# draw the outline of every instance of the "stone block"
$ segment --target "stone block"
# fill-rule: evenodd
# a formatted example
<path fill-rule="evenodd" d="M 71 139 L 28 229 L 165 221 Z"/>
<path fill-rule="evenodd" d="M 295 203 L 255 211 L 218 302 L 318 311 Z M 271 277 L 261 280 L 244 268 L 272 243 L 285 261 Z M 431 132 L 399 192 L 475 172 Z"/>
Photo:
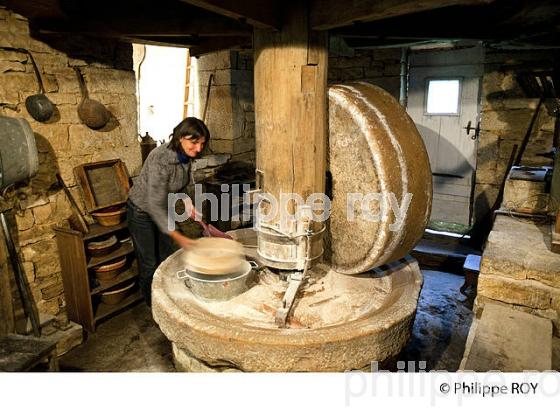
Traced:
<path fill-rule="evenodd" d="M 534 110 L 537 108 L 538 103 L 538 99 L 520 98 L 504 98 L 502 101 L 502 105 L 504 110 L 516 110 L 521 109 L 521 110 L 525 109 Z"/>
<path fill-rule="evenodd" d="M 500 135 L 513 135 L 522 138 L 525 133 L 529 123 L 533 114 L 531 110 L 528 109 L 524 110 L 514 110 L 492 111 L 483 112 L 481 123 L 481 127 L 486 130 L 491 130 Z"/>
<path fill-rule="evenodd" d="M 497 165 L 497 161 L 493 160 L 494 161 L 488 161 L 484 162 L 479 165 L 477 164 L 476 176 L 476 180 L 477 184 L 498 184 L 499 182 L 496 170 Z"/>
<path fill-rule="evenodd" d="M 400 71 L 401 69 L 400 64 L 386 64 L 384 67 L 383 71 L 383 75 L 388 76 L 398 76 L 400 75 Z"/>
<path fill-rule="evenodd" d="M 32 228 L 35 222 L 33 214 L 31 210 L 27 209 L 23 212 L 22 216 L 21 214 L 16 213 L 15 217 L 16 221 L 16 224 L 18 228 L 18 231 L 24 231 L 29 229 Z"/>
<path fill-rule="evenodd" d="M 503 72 L 497 70 L 493 70 L 488 72 L 484 73 L 482 82 L 483 92 L 484 98 L 496 99 L 495 94 L 505 91 L 502 85 L 504 81 L 505 75 Z"/>
<path fill-rule="evenodd" d="M 76 124 L 81 124 L 81 120 L 79 118 L 77 110 L 77 104 L 59 104 L 55 106 L 58 111 L 59 119 L 60 117 L 59 123 L 67 126 L 73 124 L 78 125 Z"/>
<path fill-rule="evenodd" d="M 52 75 L 43 75 L 42 77 L 43 83 L 45 90 L 46 93 L 54 92 L 58 92 L 58 83 L 56 79 L 56 76 Z"/>
<path fill-rule="evenodd" d="M 550 238 L 550 227 L 530 223 L 504 216 L 498 216 L 494 224 L 494 228 L 488 239 L 481 266 L 481 275 L 494 275 L 518 281 L 512 285 L 528 287 L 533 286 L 538 290 L 550 292 L 548 299 L 560 296 L 560 255 L 551 252 L 549 248 Z"/>
<path fill-rule="evenodd" d="M 81 97 L 78 94 L 69 92 L 64 92 L 59 90 L 59 92 L 51 93 L 46 94 L 49 99 L 56 105 L 59 110 L 61 110 L 60 105 L 72 105 L 71 109 L 75 111 L 77 116 L 77 106 L 79 101 L 81 101 Z M 61 120 L 65 119 L 64 118 L 61 112 Z"/>
<path fill-rule="evenodd" d="M 333 58 L 329 59 L 329 66 L 332 66 L 333 68 L 346 69 L 360 67 L 360 68 L 369 67 L 372 61 L 371 57 L 367 55 L 357 55 L 353 57 L 341 57 Z"/>
<path fill-rule="evenodd" d="M 63 54 L 42 53 L 38 53 L 33 55 L 36 62 L 38 66 L 43 73 L 50 73 L 53 69 L 60 68 L 66 68 L 70 65 L 68 63 L 68 58 Z"/>
<path fill-rule="evenodd" d="M 209 155 L 204 158 L 207 160 L 207 166 L 209 167 L 213 167 L 217 166 L 222 165 L 228 162 L 231 156 L 226 154 L 221 154 L 223 155 Z"/>
<path fill-rule="evenodd" d="M 55 276 L 59 276 L 61 269 L 58 254 L 55 248 L 54 251 L 51 248 L 50 252 L 54 252 L 48 255 L 36 256 L 34 261 L 36 277 L 40 280 L 44 278 L 50 278 Z M 51 281 L 55 279 L 51 279 Z"/>
<path fill-rule="evenodd" d="M 223 70 L 219 70 L 203 71 L 199 70 L 199 75 L 198 80 L 200 86 L 206 88 L 208 84 L 209 79 L 212 74 L 214 75 L 213 79 L 212 86 L 220 86 L 229 85 L 233 84 L 232 75 L 232 70 L 228 69 Z"/>
<path fill-rule="evenodd" d="M 95 96 L 108 93 L 119 94 L 129 94 L 136 88 L 136 80 L 134 72 L 130 71 L 113 69 L 105 69 L 89 67 L 83 70 L 84 77 L 90 93 L 91 98 L 99 98 Z"/>
<path fill-rule="evenodd" d="M 69 138 L 69 133 L 68 126 L 64 124 L 37 124 L 33 126 L 38 152 L 56 152 L 67 151 L 70 149 Z"/>
<path fill-rule="evenodd" d="M 60 219 L 58 219 L 57 222 L 52 222 L 45 224 L 39 225 L 35 225 L 33 229 L 26 230 L 19 233 L 18 238 L 19 244 L 21 248 L 41 241 L 51 239 L 55 237 L 53 228 L 55 227 Z"/>
<path fill-rule="evenodd" d="M 27 53 L 12 51 L 0 50 L 0 59 L 1 61 L 12 62 L 17 62 L 22 63 L 25 65 L 28 61 L 28 57 Z"/>
<path fill-rule="evenodd" d="M 0 73 L 17 72 L 25 72 L 26 70 L 25 65 L 19 62 L 9 61 L 0 61 Z"/>
<path fill-rule="evenodd" d="M 234 142 L 233 140 L 229 140 L 215 139 L 214 138 L 210 140 L 210 148 L 211 148 L 213 152 L 220 153 L 232 153 L 233 151 Z"/>
<path fill-rule="evenodd" d="M 83 342 L 83 331 L 82 326 L 73 322 L 69 322 L 69 326 L 67 328 L 61 329 L 51 335 L 48 336 L 44 339 L 49 340 L 56 341 L 57 343 L 56 347 L 58 356 L 61 356 L 78 346 Z"/>
<path fill-rule="evenodd" d="M 136 123 L 137 100 L 135 94 L 122 95 L 124 94 L 118 94 L 116 99 L 112 102 L 108 103 L 102 101 L 106 106 L 109 111 L 120 121 L 126 122 L 130 120 L 129 119 Z"/>
<path fill-rule="evenodd" d="M 255 150 L 255 144 L 256 142 L 254 138 L 240 138 L 235 140 L 234 139 L 233 154 L 235 154 L 242 153 Z"/>
<path fill-rule="evenodd" d="M 236 138 L 235 129 L 235 122 L 243 120 L 240 118 L 234 117 L 234 107 L 235 101 L 230 87 L 214 87 L 211 92 L 207 115 L 206 123 L 211 133 L 213 139 L 225 139 L 230 140 Z M 204 106 L 205 101 L 201 101 L 201 105 Z"/>
<path fill-rule="evenodd" d="M 461 370 L 520 372 L 529 370 L 540 371 L 550 370 L 552 361 L 552 326 L 550 321 L 542 318 L 493 303 L 487 303 L 477 324 L 473 328 L 476 333 L 468 338 L 473 342 L 466 348 Z M 534 350 L 536 345 L 540 345 L 538 351 Z"/>
<path fill-rule="evenodd" d="M 57 297 L 58 296 L 62 295 L 63 291 L 63 286 L 62 282 L 59 281 L 57 282 L 42 288 L 41 289 L 42 296 L 44 300 L 50 300 Z"/>
<path fill-rule="evenodd" d="M 47 204 L 42 206 L 36 207 L 32 209 L 36 224 L 43 224 L 47 222 L 48 222 L 51 217 L 52 213 L 52 209 L 51 204 Z"/>
<path fill-rule="evenodd" d="M 37 309 L 42 312 L 51 314 L 52 315 L 57 315 L 60 311 L 60 304 L 59 299 L 61 298 L 52 298 L 54 299 L 47 300 L 43 300 L 39 299 L 37 303 Z"/>
<path fill-rule="evenodd" d="M 79 152 L 82 154 L 93 154 L 99 151 L 105 151 L 110 157 L 113 150 L 122 146 L 122 142 L 120 136 L 123 131 L 120 127 L 108 132 L 104 132 L 93 130 L 85 125 L 71 125 L 68 127 L 70 147 L 73 152 Z"/>
<path fill-rule="evenodd" d="M 24 273 L 26 277 L 28 283 L 32 283 L 36 280 L 34 264 L 31 262 L 23 262 L 22 264 Z"/>
<path fill-rule="evenodd" d="M 340 69 L 339 76 L 340 80 L 343 81 L 350 81 L 364 79 L 364 68 L 362 67 L 351 67 L 353 68 L 349 68 L 341 70 Z"/>
<path fill-rule="evenodd" d="M 56 73 L 55 75 L 59 88 L 58 92 L 64 94 L 72 94 L 76 100 L 80 96 L 80 91 L 78 79 L 74 72 L 64 72 L 60 73 Z"/>
<path fill-rule="evenodd" d="M 364 77 L 367 78 L 371 78 L 380 77 L 384 75 L 384 69 L 381 65 L 376 67 L 366 67 L 364 70 Z"/>
<path fill-rule="evenodd" d="M 237 59 L 233 55 L 234 53 L 228 50 L 226 50 L 207 54 L 199 57 L 197 62 L 199 70 L 228 69 L 234 67 Z"/>
<path fill-rule="evenodd" d="M 493 275 L 479 274 L 477 293 L 485 297 L 507 303 L 526 306 L 531 308 L 542 309 L 548 309 L 552 308 L 551 301 L 551 293 L 559 293 L 560 298 L 560 292 L 552 288 L 534 281 L 510 279 Z"/>
<path fill-rule="evenodd" d="M 37 92 L 37 86 L 35 77 L 31 74 L 16 72 L 9 72 L 3 74 L 0 78 L 0 102 L 7 104 L 17 104 L 20 102 L 19 97 L 20 92 Z"/>
<path fill-rule="evenodd" d="M 30 261 L 35 262 L 40 260 L 44 261 L 50 259 L 56 259 L 57 263 L 59 258 L 53 258 L 54 255 L 58 255 L 57 247 L 56 242 L 53 237 L 53 239 L 43 240 L 29 245 L 22 248 L 21 252 L 22 252 L 24 262 L 25 261 Z M 44 276 L 39 274 L 41 267 L 36 264 L 36 270 L 37 276 Z"/>
<path fill-rule="evenodd" d="M 252 163 L 254 164 L 256 161 L 256 154 L 253 150 L 248 152 L 239 154 L 233 154 L 231 160 L 234 161 L 238 161 Z"/>

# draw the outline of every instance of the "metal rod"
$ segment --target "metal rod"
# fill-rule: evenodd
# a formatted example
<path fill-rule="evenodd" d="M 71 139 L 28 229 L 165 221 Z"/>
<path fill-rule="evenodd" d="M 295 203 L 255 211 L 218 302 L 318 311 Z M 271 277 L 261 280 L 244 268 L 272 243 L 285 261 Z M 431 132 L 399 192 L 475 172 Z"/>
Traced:
<path fill-rule="evenodd" d="M 408 88 L 407 90 L 408 85 L 409 65 L 409 49 L 406 47 L 401 48 L 400 73 L 400 103 L 403 107 L 407 108 L 408 98 Z"/>
<path fill-rule="evenodd" d="M 545 98 L 543 94 L 539 100 L 537 107 L 532 117 L 528 128 L 524 138 L 522 141 L 521 145 L 516 158 L 513 164 L 515 166 L 520 165 L 523 155 L 528 144 L 530 138 L 532 134 L 533 128 Z"/>
<path fill-rule="evenodd" d="M 11 264 L 15 274 L 16 280 L 22 299 L 24 309 L 29 316 L 33 330 L 35 336 L 39 337 L 41 333 L 39 321 L 37 314 L 33 308 L 31 301 L 31 297 L 16 250 L 11 234 L 8 228 L 4 212 L 0 212 L 0 220 L 6 243 Z"/>

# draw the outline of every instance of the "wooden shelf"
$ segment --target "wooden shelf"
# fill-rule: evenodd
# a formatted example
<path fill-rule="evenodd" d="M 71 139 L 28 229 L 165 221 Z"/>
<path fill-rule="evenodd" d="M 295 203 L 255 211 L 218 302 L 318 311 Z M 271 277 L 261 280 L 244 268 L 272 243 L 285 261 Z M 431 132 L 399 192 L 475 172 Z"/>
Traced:
<path fill-rule="evenodd" d="M 91 257 L 87 265 L 88 268 L 90 268 L 101 265 L 105 263 L 113 260 L 127 255 L 133 252 L 134 250 L 132 243 L 122 243 L 120 247 L 113 252 L 107 255 L 103 256 L 95 257 Z"/>
<path fill-rule="evenodd" d="M 127 227 L 127 222 L 126 220 L 120 223 L 120 224 L 108 227 L 100 225 L 97 223 L 89 225 L 89 232 L 83 235 L 84 241 L 90 240 L 104 235 L 112 233 Z"/>
<path fill-rule="evenodd" d="M 117 285 L 125 282 L 129 280 L 138 276 L 138 272 L 135 263 L 126 271 L 124 271 L 117 275 L 117 277 L 112 280 L 99 285 L 91 290 L 91 294 L 92 296 L 96 295 Z"/>
<path fill-rule="evenodd" d="M 70 320 L 80 324 L 89 332 L 95 332 L 97 321 L 110 315 L 118 313 L 143 298 L 139 292 L 134 293 L 117 305 L 105 305 L 97 301 L 101 293 L 127 281 L 134 280 L 138 275 L 138 270 L 135 261 L 133 244 L 129 242 L 121 243 L 120 247 L 108 255 L 96 257 L 89 257 L 87 253 L 87 242 L 94 239 L 121 233 L 129 235 L 127 222 L 108 227 L 97 224 L 90 225 L 90 232 L 86 234 L 76 230 L 61 226 L 55 228 L 63 281 L 63 285 L 66 298 L 66 309 Z M 110 282 L 95 286 L 97 282 L 92 281 L 95 275 L 91 268 L 123 258 L 127 257 L 128 262 L 132 262 L 131 266 L 122 272 Z"/>
<path fill-rule="evenodd" d="M 134 303 L 138 302 L 143 299 L 143 297 L 139 289 L 118 304 L 114 305 L 108 305 L 103 303 L 99 303 L 95 315 L 95 320 L 96 322 L 106 318 L 116 313 Z"/>

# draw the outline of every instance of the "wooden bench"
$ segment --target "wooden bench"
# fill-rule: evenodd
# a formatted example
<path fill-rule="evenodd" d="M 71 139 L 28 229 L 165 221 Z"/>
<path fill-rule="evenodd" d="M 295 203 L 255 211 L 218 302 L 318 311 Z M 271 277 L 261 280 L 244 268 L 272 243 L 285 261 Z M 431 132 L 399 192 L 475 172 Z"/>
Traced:
<path fill-rule="evenodd" d="M 39 364 L 48 361 L 48 371 L 58 371 L 58 363 L 56 347 L 56 342 L 52 341 L 47 341 L 34 337 L 11 334 L 0 338 L 0 372 L 23 372 L 30 371 Z"/>

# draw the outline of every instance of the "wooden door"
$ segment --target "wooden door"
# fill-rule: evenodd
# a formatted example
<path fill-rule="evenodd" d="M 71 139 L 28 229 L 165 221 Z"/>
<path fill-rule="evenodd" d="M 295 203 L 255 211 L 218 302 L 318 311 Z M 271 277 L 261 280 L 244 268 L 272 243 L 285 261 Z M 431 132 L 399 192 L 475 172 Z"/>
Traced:
<path fill-rule="evenodd" d="M 477 142 L 474 130 L 468 134 L 465 128 L 470 123 L 474 129 L 479 119 L 480 84 L 482 76 L 481 51 L 477 49 L 431 52 L 411 55 L 407 111 L 414 121 L 426 145 L 432 170 L 434 195 L 431 220 L 459 223 L 469 225 L 472 212 L 472 195 L 475 174 Z"/>

